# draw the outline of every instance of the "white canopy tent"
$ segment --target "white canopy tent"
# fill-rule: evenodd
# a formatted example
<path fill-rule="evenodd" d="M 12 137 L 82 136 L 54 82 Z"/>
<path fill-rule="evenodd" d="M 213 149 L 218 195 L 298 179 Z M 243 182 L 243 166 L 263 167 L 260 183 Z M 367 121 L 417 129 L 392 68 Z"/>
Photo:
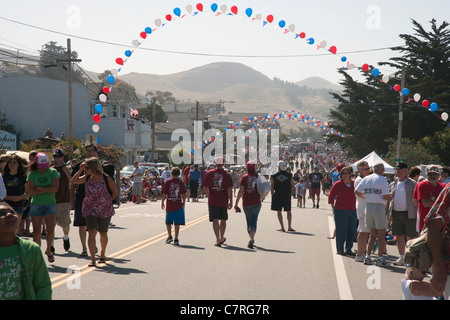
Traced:
<path fill-rule="evenodd" d="M 385 168 L 385 173 L 395 173 L 395 168 L 390 165 L 386 162 L 373 151 L 371 153 L 354 163 L 352 166 L 355 172 L 357 172 L 357 163 L 362 160 L 367 161 L 370 167 L 378 163 L 383 163 Z"/>

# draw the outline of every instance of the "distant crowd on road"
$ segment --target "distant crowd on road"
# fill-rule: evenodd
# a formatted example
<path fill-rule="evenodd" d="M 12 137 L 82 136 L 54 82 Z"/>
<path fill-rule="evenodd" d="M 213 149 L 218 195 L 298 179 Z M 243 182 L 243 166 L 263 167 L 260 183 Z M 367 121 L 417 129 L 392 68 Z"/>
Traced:
<path fill-rule="evenodd" d="M 217 247 L 224 245 L 229 210 L 241 211 L 240 202 L 245 215 L 249 239 L 247 248 L 254 249 L 259 214 L 263 199 L 271 192 L 270 208 L 277 213 L 281 232 L 294 232 L 292 221 L 292 199 L 297 199 L 297 207 L 305 207 L 307 195 L 312 201 L 314 210 L 320 208 L 320 195 L 324 196 L 332 207 L 335 227 L 336 254 L 354 257 L 355 261 L 380 266 L 388 266 L 385 256 L 387 240 L 396 240 L 399 256 L 393 265 L 407 267 L 402 286 L 406 298 L 423 299 L 440 297 L 449 298 L 450 279 L 449 214 L 449 168 L 431 165 L 426 168 L 426 177 L 421 177 L 419 168 L 409 168 L 405 162 L 396 163 L 395 178 L 385 174 L 383 162 L 371 166 L 365 161 L 358 162 L 355 170 L 350 164 L 355 162 L 339 149 L 327 146 L 309 150 L 293 147 L 281 149 L 277 172 L 267 177 L 260 175 L 257 163 L 249 161 L 243 168 L 226 170 L 223 157 L 217 157 L 211 166 L 165 167 L 157 176 L 139 167 L 136 161 L 130 178 L 121 178 L 121 188 L 117 188 L 114 179 L 115 166 L 99 162 L 96 145 L 85 145 L 86 159 L 66 167 L 62 150 L 54 150 L 52 165 L 45 153 L 30 152 L 28 163 L 16 155 L 0 157 L 0 197 L 4 202 L 0 203 L 0 271 L 7 276 L 0 279 L 0 299 L 51 299 L 52 291 L 47 266 L 40 250 L 41 236 L 45 235 L 46 245 L 45 254 L 49 263 L 54 263 L 54 237 L 56 225 L 62 228 L 64 249 L 69 252 L 70 246 L 69 234 L 71 222 L 70 211 L 74 209 L 73 226 L 77 227 L 82 249 L 81 256 L 91 256 L 91 268 L 107 262 L 108 227 L 114 224 L 111 220 L 115 213 L 114 203 L 118 198 L 122 203 L 128 201 L 138 204 L 147 201 L 161 201 L 161 209 L 166 212 L 167 243 L 180 244 L 179 235 L 180 226 L 185 224 L 185 201 L 198 202 L 199 198 L 207 197 L 208 213 Z M 425 270 L 420 265 L 406 265 L 405 258 L 406 242 L 416 238 L 427 229 L 427 243 L 433 257 L 431 266 Z M 376 260 L 371 260 L 376 247 L 378 252 Z M 432 283 L 426 279 L 427 273 L 433 275 Z M 98 234 L 100 242 L 100 252 L 95 241 Z M 27 236 L 33 236 L 33 242 L 26 240 Z M 287 227 L 282 212 L 286 212 Z M 352 249 L 356 240 L 357 250 Z"/>

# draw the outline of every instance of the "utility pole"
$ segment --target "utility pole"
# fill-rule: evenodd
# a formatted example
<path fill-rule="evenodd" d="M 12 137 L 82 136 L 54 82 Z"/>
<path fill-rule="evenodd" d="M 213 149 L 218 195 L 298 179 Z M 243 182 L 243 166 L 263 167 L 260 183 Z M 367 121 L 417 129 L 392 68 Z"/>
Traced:
<path fill-rule="evenodd" d="M 156 141 L 156 106 L 155 99 L 153 96 L 152 101 L 152 143 L 152 162 L 155 162 Z"/>
<path fill-rule="evenodd" d="M 69 147 L 70 159 L 72 159 L 73 151 L 73 144 L 72 146 L 73 138 L 73 134 L 72 111 L 72 62 L 80 62 L 83 60 L 77 59 L 72 59 L 71 54 L 71 40 L 70 37 L 67 41 L 67 59 L 56 60 L 57 63 L 67 63 L 68 81 L 68 113 L 69 143 Z"/>
<path fill-rule="evenodd" d="M 401 85 L 401 89 L 399 108 L 399 113 L 398 130 L 397 151 L 396 157 L 397 161 L 400 161 L 401 151 L 402 128 L 403 120 L 403 98 L 404 96 L 402 92 L 401 92 L 404 88 L 405 82 L 405 71 L 404 66 L 402 66 Z"/>

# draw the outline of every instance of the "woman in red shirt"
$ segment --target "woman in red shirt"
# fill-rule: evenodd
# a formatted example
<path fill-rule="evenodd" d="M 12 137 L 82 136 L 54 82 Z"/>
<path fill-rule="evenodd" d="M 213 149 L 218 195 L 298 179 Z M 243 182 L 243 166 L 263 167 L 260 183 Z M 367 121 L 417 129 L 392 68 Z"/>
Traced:
<path fill-rule="evenodd" d="M 335 223 L 336 241 L 337 253 L 341 255 L 348 255 L 352 256 L 356 255 L 352 251 L 353 243 L 356 235 L 357 227 L 356 200 L 354 192 L 354 182 L 351 178 L 351 167 L 344 167 L 340 172 L 341 179 L 333 185 L 330 191 L 328 199 L 328 203 L 332 205 Z M 344 243 L 345 245 L 345 252 L 344 249 Z"/>
<path fill-rule="evenodd" d="M 261 207 L 261 200 L 260 195 L 257 189 L 257 183 L 258 175 L 256 172 L 256 162 L 248 161 L 246 167 L 248 173 L 241 178 L 239 185 L 240 186 L 236 200 L 235 204 L 235 208 L 236 212 L 240 212 L 238 205 L 241 196 L 243 200 L 243 206 L 244 212 L 246 216 L 247 225 L 247 229 L 250 239 L 248 244 L 248 248 L 252 249 L 254 244 L 254 237 L 256 232 L 257 226 L 257 221 L 258 217 Z"/>

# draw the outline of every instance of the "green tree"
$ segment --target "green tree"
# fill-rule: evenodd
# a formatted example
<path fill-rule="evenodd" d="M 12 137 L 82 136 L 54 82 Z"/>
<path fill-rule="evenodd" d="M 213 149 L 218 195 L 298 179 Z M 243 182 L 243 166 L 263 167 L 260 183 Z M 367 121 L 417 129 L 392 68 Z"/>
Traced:
<path fill-rule="evenodd" d="M 438 155 L 430 153 L 426 148 L 419 143 L 417 143 L 410 139 L 402 139 L 401 144 L 401 157 L 404 158 L 410 167 L 422 164 L 441 163 Z M 387 139 L 388 145 L 388 150 L 384 160 L 392 165 L 396 164 L 395 163 L 397 150 L 397 139 Z"/>
<path fill-rule="evenodd" d="M 447 166 L 450 166 L 450 127 L 445 129 L 437 132 L 430 136 L 425 137 L 418 143 L 431 153 L 438 155 L 440 159 L 440 163 Z"/>
<path fill-rule="evenodd" d="M 68 57 L 66 48 L 57 45 L 57 42 L 50 41 L 42 46 L 42 50 L 40 51 L 39 74 L 40 76 L 52 79 L 64 81 L 68 81 L 67 66 L 67 62 L 57 62 L 63 60 L 67 60 Z M 83 78 L 82 73 L 78 70 L 72 68 L 72 81 L 81 81 Z M 71 59 L 77 59 L 78 57 L 77 52 L 73 51 L 71 53 Z"/>

